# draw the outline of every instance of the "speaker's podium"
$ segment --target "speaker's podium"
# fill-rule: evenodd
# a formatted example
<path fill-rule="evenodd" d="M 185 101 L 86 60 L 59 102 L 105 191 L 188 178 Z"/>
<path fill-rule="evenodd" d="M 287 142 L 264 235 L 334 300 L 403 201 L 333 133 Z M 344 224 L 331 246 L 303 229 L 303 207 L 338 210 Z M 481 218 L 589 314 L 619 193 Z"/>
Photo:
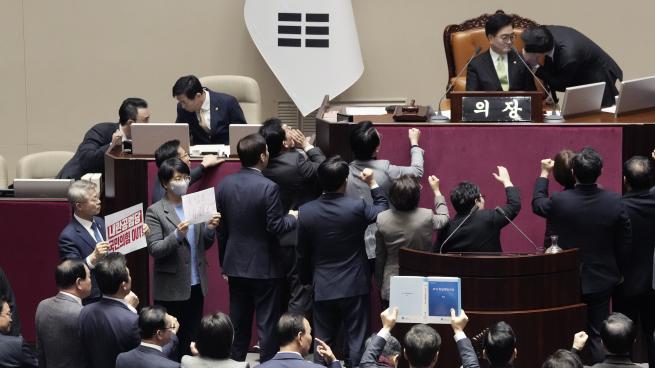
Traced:
<path fill-rule="evenodd" d="M 567 250 L 557 254 L 463 253 L 439 254 L 401 248 L 399 255 L 399 271 L 401 276 L 453 276 L 461 278 L 461 304 L 470 320 L 465 331 L 469 339 L 500 320 L 511 324 L 517 337 L 518 355 L 514 367 L 540 366 L 547 356 L 560 348 L 571 349 L 574 334 L 585 329 L 586 321 L 586 304 L 580 304 L 577 250 Z M 437 367 L 457 368 L 461 365 L 450 325 L 432 325 L 443 338 Z M 392 333 L 400 340 L 412 325 L 399 323 Z"/>

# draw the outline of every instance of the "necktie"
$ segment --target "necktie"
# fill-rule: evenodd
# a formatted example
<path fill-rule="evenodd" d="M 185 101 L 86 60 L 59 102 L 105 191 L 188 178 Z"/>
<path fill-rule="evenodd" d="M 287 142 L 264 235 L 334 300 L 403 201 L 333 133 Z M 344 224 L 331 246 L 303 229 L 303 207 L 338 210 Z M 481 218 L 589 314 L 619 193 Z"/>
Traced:
<path fill-rule="evenodd" d="M 509 83 L 507 71 L 503 56 L 499 55 L 497 59 L 496 68 L 497 75 L 499 79 L 503 91 L 508 91 L 509 89 Z"/>
<path fill-rule="evenodd" d="M 94 222 L 92 222 L 91 228 L 92 228 L 94 233 L 94 237 L 97 243 L 104 241 L 104 239 L 99 229 L 98 225 Z"/>
<path fill-rule="evenodd" d="M 201 109 L 199 113 L 198 112 L 199 118 L 199 120 L 201 128 L 208 132 L 210 131 L 210 127 L 205 118 L 205 115 L 203 110 Z"/>

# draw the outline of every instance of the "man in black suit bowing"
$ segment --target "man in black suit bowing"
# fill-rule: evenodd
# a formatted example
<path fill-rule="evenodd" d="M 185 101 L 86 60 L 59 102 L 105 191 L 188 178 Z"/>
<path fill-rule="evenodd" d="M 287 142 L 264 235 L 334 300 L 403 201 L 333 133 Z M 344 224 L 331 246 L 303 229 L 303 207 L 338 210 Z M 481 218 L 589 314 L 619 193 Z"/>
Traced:
<path fill-rule="evenodd" d="M 255 314 L 261 350 L 260 353 L 261 363 L 270 359 L 275 355 L 278 347 L 274 337 L 276 324 L 280 315 L 280 282 L 284 275 L 281 265 L 280 250 L 278 237 L 296 228 L 297 211 L 290 211 L 289 215 L 285 215 L 280 197 L 279 186 L 264 176 L 262 172 L 267 166 L 269 155 L 264 138 L 258 134 L 251 134 L 240 140 L 237 147 L 242 169 L 237 173 L 225 177 L 218 185 L 216 191 L 216 200 L 217 210 L 221 215 L 221 221 L 218 227 L 219 249 L 219 259 L 224 274 L 228 278 L 230 298 L 230 316 L 235 328 L 235 336 L 232 348 L 232 360 L 245 361 L 251 335 L 253 314 Z"/>
<path fill-rule="evenodd" d="M 655 292 L 652 287 L 653 273 L 653 259 L 655 244 L 655 192 L 651 191 L 653 180 L 653 162 L 648 158 L 641 156 L 635 156 L 626 161 L 623 166 L 624 183 L 628 192 L 621 199 L 631 220 L 632 230 L 632 245 L 619 258 L 619 265 L 624 275 L 624 282 L 619 285 L 613 297 L 613 310 L 624 314 L 636 323 L 640 323 L 648 349 L 648 362 L 650 367 L 655 367 L 655 343 L 653 333 L 655 329 Z"/>
<path fill-rule="evenodd" d="M 615 105 L 615 96 L 619 94 L 615 84 L 617 79 L 622 80 L 623 76 L 622 70 L 614 60 L 608 54 L 589 38 L 573 28 L 562 26 L 540 26 L 526 29 L 521 36 L 524 43 L 524 57 L 526 61 L 532 68 L 534 73 L 547 84 L 551 91 L 564 91 L 568 87 L 599 82 L 606 82 L 602 103 L 603 107 Z M 544 56 L 544 65 L 539 65 L 538 59 Z"/>
<path fill-rule="evenodd" d="M 299 211 L 298 240 L 298 264 L 301 282 L 305 285 L 314 284 L 314 321 L 316 336 L 330 345 L 334 344 L 341 324 L 343 323 L 350 355 L 350 367 L 358 366 L 364 350 L 364 344 L 369 328 L 369 299 L 371 272 L 366 254 L 364 236 L 367 226 L 376 221 L 378 213 L 388 209 L 388 201 L 383 189 L 376 183 L 371 169 L 364 169 L 359 178 L 369 185 L 373 204 L 369 205 L 362 199 L 345 196 L 347 181 L 349 174 L 349 165 L 339 156 L 334 156 L 323 162 L 318 168 L 318 179 L 324 190 L 323 196 L 300 207 Z M 319 355 L 315 353 L 315 362 L 323 361 Z"/>
<path fill-rule="evenodd" d="M 235 97 L 204 88 L 198 78 L 192 75 L 179 77 L 172 89 L 172 96 L 178 100 L 176 123 L 185 123 L 189 125 L 192 145 L 205 144 L 229 144 L 229 125 L 233 123 L 238 124 L 247 124 L 241 108 Z"/>
<path fill-rule="evenodd" d="M 630 245 L 632 234 L 630 220 L 619 195 L 599 188 L 596 182 L 601 173 L 603 164 L 601 156 L 592 148 L 586 147 L 571 159 L 572 171 L 576 181 L 575 188 L 554 194 L 549 198 L 547 177 L 538 177 L 533 195 L 532 206 L 534 214 L 550 219 L 554 233 L 559 236 L 559 245 L 564 249 L 578 248 L 579 252 L 581 290 L 582 300 L 588 307 L 588 322 L 589 346 L 595 363 L 604 360 L 604 352 L 600 336 L 600 329 L 604 320 L 609 316 L 609 303 L 610 297 L 616 286 L 621 282 L 622 277 L 616 255 L 622 254 Z"/>
<path fill-rule="evenodd" d="M 490 44 L 489 50 L 477 56 L 472 60 L 467 69 L 466 86 L 466 91 L 532 91 L 536 90 L 533 77 L 519 59 L 519 55 L 513 50 L 514 30 L 511 17 L 499 11 L 487 19 L 485 26 L 485 32 Z"/>

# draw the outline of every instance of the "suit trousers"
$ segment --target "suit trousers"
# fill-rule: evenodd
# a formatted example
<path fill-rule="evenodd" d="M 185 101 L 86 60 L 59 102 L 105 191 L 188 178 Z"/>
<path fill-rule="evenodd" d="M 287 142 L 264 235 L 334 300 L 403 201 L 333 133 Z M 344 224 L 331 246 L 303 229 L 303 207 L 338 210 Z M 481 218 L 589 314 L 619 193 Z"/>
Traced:
<path fill-rule="evenodd" d="M 346 341 L 346 347 L 349 352 L 349 357 L 346 361 L 347 366 L 352 368 L 358 366 L 364 351 L 364 346 L 369 330 L 370 301 L 369 294 L 352 297 L 320 301 L 314 301 L 314 313 L 313 311 L 315 337 L 321 339 L 333 348 L 336 342 L 340 327 L 343 325 L 344 333 Z M 320 364 L 324 363 L 319 354 L 315 350 L 314 357 L 314 361 Z"/>
<path fill-rule="evenodd" d="M 587 314 L 588 318 L 587 325 L 588 341 L 586 345 L 588 348 L 593 361 L 586 365 L 592 365 L 601 362 L 605 359 L 605 349 L 600 337 L 600 330 L 604 320 L 606 320 L 609 316 L 609 301 L 613 290 L 609 290 L 595 293 L 583 294 L 581 298 L 583 303 L 587 304 Z"/>
<path fill-rule="evenodd" d="M 280 254 L 283 271 L 286 276 L 284 280 L 282 280 L 280 297 L 281 307 L 281 313 L 289 312 L 307 315 L 311 314 L 312 304 L 312 298 L 310 290 L 303 287 L 300 282 L 296 261 L 296 250 L 295 246 L 287 246 L 280 246 Z"/>
<path fill-rule="evenodd" d="M 632 296 L 621 295 L 621 293 L 615 293 L 612 301 L 613 307 L 613 311 L 622 313 L 631 319 L 636 324 L 640 324 L 647 347 L 649 367 L 655 367 L 655 338 L 653 334 L 655 330 L 655 292 L 651 290 L 650 292 L 645 294 Z"/>
<path fill-rule="evenodd" d="M 235 333 L 231 356 L 235 361 L 245 361 L 251 338 L 253 314 L 255 315 L 260 348 L 260 363 L 271 359 L 279 349 L 276 337 L 276 327 L 280 314 L 280 279 L 251 279 L 230 276 L 228 280 L 230 299 L 230 317 L 234 326 Z"/>
<path fill-rule="evenodd" d="M 182 301 L 159 301 L 155 300 L 155 304 L 159 304 L 167 309 L 167 313 L 177 318 L 180 325 L 177 335 L 179 342 L 177 354 L 174 356 L 179 363 L 183 355 L 190 355 L 190 343 L 195 340 L 203 314 L 204 298 L 200 284 L 196 284 L 191 287 L 191 294 L 189 299 Z"/>

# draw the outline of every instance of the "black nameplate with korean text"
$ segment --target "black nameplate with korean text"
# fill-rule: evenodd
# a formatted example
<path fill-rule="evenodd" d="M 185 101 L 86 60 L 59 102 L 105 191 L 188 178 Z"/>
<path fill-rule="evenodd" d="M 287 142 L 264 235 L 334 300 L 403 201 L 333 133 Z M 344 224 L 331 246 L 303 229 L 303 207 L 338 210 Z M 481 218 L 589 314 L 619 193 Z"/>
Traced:
<path fill-rule="evenodd" d="M 486 97 L 468 96 L 462 98 L 462 122 L 531 122 L 531 97 L 527 96 L 490 96 Z"/>

